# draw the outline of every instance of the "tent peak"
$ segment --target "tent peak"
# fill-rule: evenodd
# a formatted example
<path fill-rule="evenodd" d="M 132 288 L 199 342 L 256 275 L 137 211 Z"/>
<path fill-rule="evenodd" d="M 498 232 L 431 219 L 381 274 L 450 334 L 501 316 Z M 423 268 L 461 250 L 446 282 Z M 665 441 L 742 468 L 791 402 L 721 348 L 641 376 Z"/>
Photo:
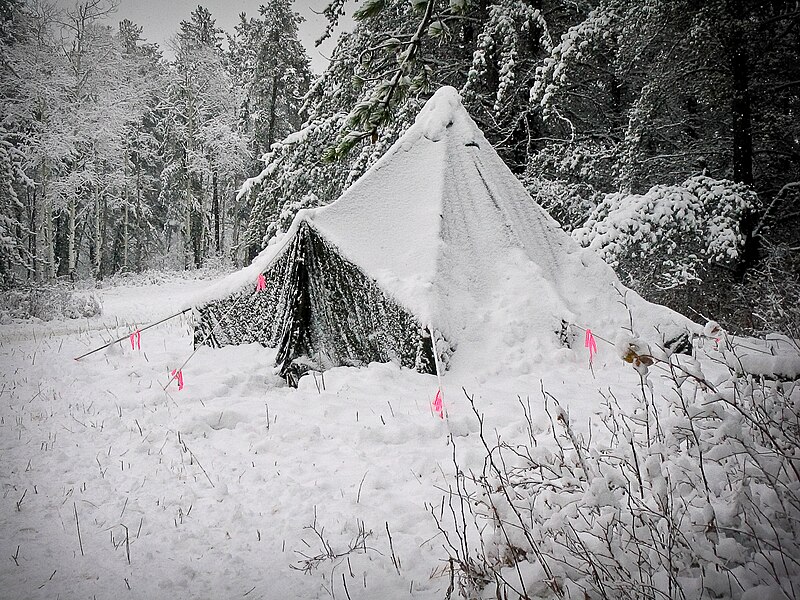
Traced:
<path fill-rule="evenodd" d="M 415 123 L 425 138 L 435 142 L 439 141 L 444 137 L 446 130 L 458 121 L 468 127 L 468 136 L 479 130 L 467 113 L 462 104 L 462 98 L 456 89 L 450 86 L 443 86 L 428 100 L 416 118 Z"/>

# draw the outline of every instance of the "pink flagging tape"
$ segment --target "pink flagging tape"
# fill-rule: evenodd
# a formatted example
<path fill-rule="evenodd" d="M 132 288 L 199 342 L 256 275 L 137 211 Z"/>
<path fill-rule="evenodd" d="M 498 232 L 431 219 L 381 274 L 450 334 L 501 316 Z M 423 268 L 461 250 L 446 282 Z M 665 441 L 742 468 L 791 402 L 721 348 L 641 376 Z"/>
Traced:
<path fill-rule="evenodd" d="M 598 353 L 597 352 L 597 347 L 595 338 L 591 330 L 587 328 L 585 336 L 585 347 L 589 349 L 589 360 L 590 364 L 592 363 L 594 354 Z"/>
<path fill-rule="evenodd" d="M 266 281 L 264 275 L 260 273 L 258 276 L 257 281 L 256 291 L 261 291 L 265 289 L 266 289 Z"/>
<path fill-rule="evenodd" d="M 435 398 L 432 404 L 434 410 L 442 420 L 443 418 L 444 420 L 443 402 L 441 394 L 441 390 L 437 390 Z"/>
<path fill-rule="evenodd" d="M 182 373 L 182 371 L 180 370 L 173 369 L 171 373 L 171 376 L 178 380 L 178 389 L 179 391 L 183 389 L 184 385 Z"/>
<path fill-rule="evenodd" d="M 141 331 L 139 330 L 134 331 L 129 337 L 131 345 L 132 350 L 141 349 Z"/>

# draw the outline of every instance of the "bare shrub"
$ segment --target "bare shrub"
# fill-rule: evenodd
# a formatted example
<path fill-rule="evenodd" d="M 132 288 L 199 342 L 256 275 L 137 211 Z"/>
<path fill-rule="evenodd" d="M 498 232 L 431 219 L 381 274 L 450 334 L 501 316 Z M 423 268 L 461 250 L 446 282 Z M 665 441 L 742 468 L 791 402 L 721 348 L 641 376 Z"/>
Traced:
<path fill-rule="evenodd" d="M 791 598 L 800 597 L 800 386 L 797 381 L 781 381 L 767 374 L 753 375 L 738 357 L 741 348 L 726 340 L 722 353 L 710 353 L 726 366 L 726 376 L 712 385 L 695 358 L 654 351 L 649 368 L 637 369 L 642 377 L 641 396 L 634 411 L 624 411 L 611 390 L 604 394 L 604 423 L 609 433 L 601 440 L 587 441 L 577 434 L 563 405 L 543 388 L 540 393 L 551 422 L 551 444 L 535 439 L 530 406 L 521 401 L 522 416 L 528 422 L 529 440 L 519 445 L 487 439 L 483 418 L 472 396 L 466 395 L 481 425 L 480 436 L 487 455 L 482 473 L 463 472 L 454 456 L 456 475 L 442 510 L 432 510 L 455 568 L 455 590 L 464 598 L 525 598 L 552 597 L 588 599 Z M 657 400 L 650 381 L 655 373 L 669 381 L 669 392 Z"/>

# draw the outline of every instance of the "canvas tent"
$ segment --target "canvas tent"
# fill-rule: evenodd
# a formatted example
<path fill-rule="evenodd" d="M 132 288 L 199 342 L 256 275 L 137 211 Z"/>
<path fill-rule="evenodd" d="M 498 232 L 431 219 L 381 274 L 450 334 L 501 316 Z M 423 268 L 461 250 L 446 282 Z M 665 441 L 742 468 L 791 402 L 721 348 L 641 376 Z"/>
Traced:
<path fill-rule="evenodd" d="M 533 199 L 501 160 L 461 104 L 460 97 L 454 88 L 443 87 L 428 101 L 414 123 L 386 154 L 336 201 L 326 206 L 300 211 L 287 232 L 274 240 L 249 266 L 219 282 L 196 300 L 195 344 L 218 346 L 256 342 L 278 349 L 277 361 L 287 378 L 307 364 L 319 369 L 387 360 L 430 374 L 451 356 L 480 361 L 489 352 L 502 362 L 504 351 L 509 359 L 534 344 L 555 347 L 564 322 L 618 325 L 633 319 L 650 328 L 666 323 L 683 326 L 689 322 L 668 309 L 649 304 L 621 285 L 611 269 L 590 251 L 581 249 Z M 266 289 L 255 289 L 259 273 L 264 275 Z"/>

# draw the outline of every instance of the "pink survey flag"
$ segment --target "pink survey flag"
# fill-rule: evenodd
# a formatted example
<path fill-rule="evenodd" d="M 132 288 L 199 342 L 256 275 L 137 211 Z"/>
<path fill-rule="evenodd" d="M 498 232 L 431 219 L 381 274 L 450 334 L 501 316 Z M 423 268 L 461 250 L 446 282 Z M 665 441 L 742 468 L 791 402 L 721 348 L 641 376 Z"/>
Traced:
<path fill-rule="evenodd" d="M 173 369 L 171 372 L 171 376 L 177 380 L 178 382 L 178 389 L 179 391 L 183 389 L 184 385 L 182 373 L 182 371 L 180 370 Z"/>
<path fill-rule="evenodd" d="M 131 345 L 132 350 L 141 349 L 141 331 L 139 330 L 134 331 L 129 337 Z"/>
<path fill-rule="evenodd" d="M 434 400 L 432 404 L 435 413 L 442 419 L 444 419 L 443 402 L 441 394 L 441 390 L 437 390 L 437 393 Z"/>
<path fill-rule="evenodd" d="M 595 338 L 591 330 L 587 328 L 585 338 L 585 347 L 589 349 L 589 360 L 590 364 L 592 363 L 594 354 L 598 353 L 597 352 L 597 347 L 596 343 Z"/>
<path fill-rule="evenodd" d="M 261 291 L 265 289 L 266 289 L 266 281 L 264 275 L 260 273 L 258 276 L 257 281 L 256 291 Z"/>

